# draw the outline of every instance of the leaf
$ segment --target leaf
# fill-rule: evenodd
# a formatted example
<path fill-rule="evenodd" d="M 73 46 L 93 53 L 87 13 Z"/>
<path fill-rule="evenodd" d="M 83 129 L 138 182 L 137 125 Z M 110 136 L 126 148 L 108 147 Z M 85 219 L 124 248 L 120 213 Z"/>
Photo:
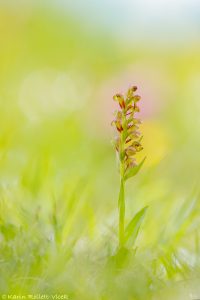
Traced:
<path fill-rule="evenodd" d="M 139 163 L 140 164 L 136 166 L 131 169 L 130 170 L 125 176 L 125 180 L 126 180 L 136 175 L 139 171 L 143 165 L 146 159 L 146 157 L 144 157 L 144 159 Z"/>
<path fill-rule="evenodd" d="M 127 243 L 130 239 L 131 237 L 131 242 L 129 244 L 131 243 L 133 247 L 139 232 L 140 227 L 143 221 L 146 211 L 148 207 L 149 206 L 144 206 L 140 211 L 136 213 L 130 222 L 127 226 L 125 232 L 125 243 Z"/>

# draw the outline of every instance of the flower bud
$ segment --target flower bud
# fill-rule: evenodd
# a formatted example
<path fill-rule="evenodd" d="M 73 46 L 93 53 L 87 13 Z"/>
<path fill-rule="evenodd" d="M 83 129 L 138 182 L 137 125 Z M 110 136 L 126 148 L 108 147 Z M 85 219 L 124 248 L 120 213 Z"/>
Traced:
<path fill-rule="evenodd" d="M 122 109 L 126 108 L 125 107 L 125 102 L 123 96 L 121 94 L 117 94 L 113 96 L 113 98 L 116 102 L 117 100 L 119 104 Z"/>
<path fill-rule="evenodd" d="M 134 102 L 138 102 L 141 98 L 139 95 L 135 95 L 134 98 Z"/>
<path fill-rule="evenodd" d="M 137 152 L 141 152 L 139 151 L 143 150 L 143 148 L 141 144 L 137 141 L 136 140 L 133 144 L 133 146 Z"/>
<path fill-rule="evenodd" d="M 132 147 L 128 147 L 126 150 L 127 157 L 129 157 L 135 155 L 137 151 L 136 151 L 135 147 L 131 146 Z"/>
<path fill-rule="evenodd" d="M 129 88 L 127 94 L 128 99 L 129 98 L 133 96 L 134 92 L 137 90 L 137 86 L 133 86 Z"/>

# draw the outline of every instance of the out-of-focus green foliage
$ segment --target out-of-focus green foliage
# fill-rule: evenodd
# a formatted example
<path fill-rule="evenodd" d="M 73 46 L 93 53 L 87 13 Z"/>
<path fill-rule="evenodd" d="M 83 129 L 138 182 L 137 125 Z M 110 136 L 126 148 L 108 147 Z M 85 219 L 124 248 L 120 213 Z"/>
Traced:
<path fill-rule="evenodd" d="M 158 47 L 154 44 L 123 43 L 96 28 L 90 28 L 68 13 L 42 6 L 24 6 L 0 6 L 0 294 L 60 293 L 69 295 L 69 299 L 79 300 L 150 299 L 189 299 L 190 294 L 200 297 L 198 285 L 199 267 L 199 174 L 200 160 L 199 156 L 200 142 L 199 137 L 200 89 L 199 85 L 200 73 L 199 41 L 181 46 Z M 123 249 L 116 257 L 117 239 L 117 211 L 118 177 L 114 154 L 110 141 L 112 137 L 110 126 L 113 111 L 111 95 L 130 84 L 137 84 L 142 94 L 143 143 L 145 149 L 142 154 L 148 156 L 144 166 L 137 176 L 127 182 L 127 223 L 136 212 L 148 206 L 139 234 L 134 233 L 134 250 Z"/>

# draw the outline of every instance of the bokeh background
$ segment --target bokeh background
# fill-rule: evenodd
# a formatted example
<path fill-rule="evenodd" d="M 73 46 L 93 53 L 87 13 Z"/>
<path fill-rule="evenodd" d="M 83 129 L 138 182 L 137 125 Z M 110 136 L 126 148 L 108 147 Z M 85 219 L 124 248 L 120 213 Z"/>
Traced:
<path fill-rule="evenodd" d="M 168 289 L 162 295 L 162 299 L 190 299 L 191 295 L 200 296 L 194 283 L 199 277 L 199 218 L 200 208 L 198 200 L 199 186 L 200 154 L 200 2 L 196 0 L 151 0 L 69 1 L 65 0 L 49 1 L 1 1 L 0 6 L 0 215 L 1 267 L 0 292 L 67 292 L 72 299 L 112 299 L 142 299 L 160 299 L 160 290 L 166 288 L 163 282 L 167 282 Z M 110 124 L 116 107 L 111 97 L 117 92 L 125 92 L 131 84 L 138 85 L 138 92 L 142 97 L 140 117 L 143 121 L 142 129 L 144 150 L 139 157 L 148 156 L 145 165 L 136 178 L 127 184 L 127 220 L 145 205 L 149 206 L 142 231 L 137 241 L 137 246 L 141 251 L 133 265 L 142 264 L 143 268 L 131 265 L 112 285 L 109 280 L 114 277 L 99 268 L 100 260 L 116 249 L 117 201 L 119 182 L 115 153 L 111 141 L 114 135 Z M 194 278 L 184 290 L 177 282 L 190 277 Z M 101 278 L 95 282 L 92 267 L 94 260 Z M 104 282 L 110 283 L 110 290 L 104 293 L 106 289 Z M 159 265 L 155 272 L 154 263 Z"/>

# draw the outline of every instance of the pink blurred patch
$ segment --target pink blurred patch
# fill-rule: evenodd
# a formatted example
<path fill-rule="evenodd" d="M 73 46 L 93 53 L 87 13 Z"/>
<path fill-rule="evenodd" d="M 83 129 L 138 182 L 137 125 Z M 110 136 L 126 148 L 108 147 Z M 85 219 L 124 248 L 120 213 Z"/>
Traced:
<path fill-rule="evenodd" d="M 142 98 L 140 102 L 140 107 L 141 111 L 137 116 L 144 120 L 147 119 L 153 119 L 159 116 L 161 112 L 165 107 L 167 100 L 171 93 L 171 89 L 166 83 L 170 84 L 171 88 L 171 81 L 165 69 L 155 68 L 155 66 L 151 64 L 152 65 L 137 63 L 139 64 L 134 65 L 129 69 L 119 74 L 115 77 L 107 81 L 99 90 L 96 96 L 97 100 L 95 106 L 95 110 L 97 110 L 97 114 L 94 114 L 97 116 L 96 121 L 100 122 L 103 129 L 109 130 L 110 124 L 113 119 L 113 114 L 114 110 L 118 108 L 117 103 L 112 100 L 113 95 L 117 93 L 126 93 L 127 89 L 132 85 L 136 85 L 138 89 L 136 93 L 140 95 Z"/>

